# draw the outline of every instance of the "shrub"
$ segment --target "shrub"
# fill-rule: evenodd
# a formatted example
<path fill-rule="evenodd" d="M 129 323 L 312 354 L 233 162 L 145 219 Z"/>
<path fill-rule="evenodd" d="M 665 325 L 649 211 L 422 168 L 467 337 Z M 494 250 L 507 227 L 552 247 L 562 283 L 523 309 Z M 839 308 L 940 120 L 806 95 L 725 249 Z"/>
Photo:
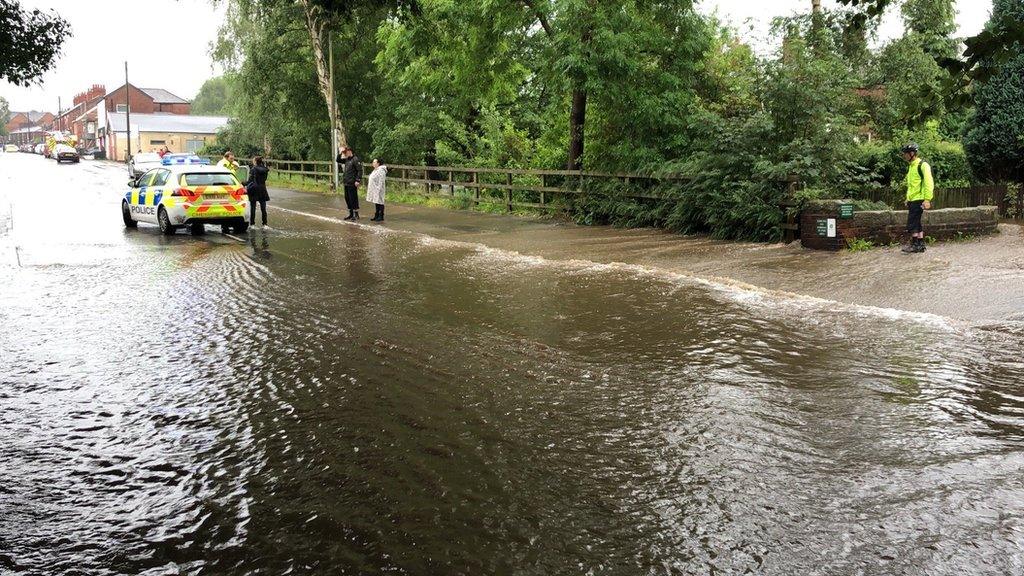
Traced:
<path fill-rule="evenodd" d="M 868 251 L 875 247 L 874 243 L 868 240 L 857 238 L 849 238 L 847 241 L 847 249 L 851 252 L 859 252 Z"/>

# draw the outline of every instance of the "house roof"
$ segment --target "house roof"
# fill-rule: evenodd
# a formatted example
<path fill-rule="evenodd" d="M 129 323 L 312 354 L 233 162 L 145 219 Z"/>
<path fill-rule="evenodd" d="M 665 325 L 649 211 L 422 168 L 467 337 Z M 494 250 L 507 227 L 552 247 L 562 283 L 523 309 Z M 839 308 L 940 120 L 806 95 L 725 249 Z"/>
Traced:
<path fill-rule="evenodd" d="M 84 112 L 79 116 L 73 120 L 73 122 L 86 121 L 94 121 L 98 119 L 97 106 L 95 106 L 90 109 Z"/>
<path fill-rule="evenodd" d="M 132 132 L 157 132 L 207 134 L 215 134 L 227 125 L 229 118 L 221 116 L 203 116 L 168 114 L 142 114 L 132 113 L 131 118 Z M 112 131 L 117 132 L 126 132 L 126 126 L 125 113 L 107 113 L 108 122 Z"/>
<path fill-rule="evenodd" d="M 157 88 L 138 88 L 149 96 L 158 104 L 188 104 L 189 102 L 173 94 L 166 90 Z"/>
<path fill-rule="evenodd" d="M 45 112 L 33 111 L 10 111 L 10 117 L 12 118 L 19 114 L 23 114 L 33 123 L 37 122 L 49 113 Z"/>

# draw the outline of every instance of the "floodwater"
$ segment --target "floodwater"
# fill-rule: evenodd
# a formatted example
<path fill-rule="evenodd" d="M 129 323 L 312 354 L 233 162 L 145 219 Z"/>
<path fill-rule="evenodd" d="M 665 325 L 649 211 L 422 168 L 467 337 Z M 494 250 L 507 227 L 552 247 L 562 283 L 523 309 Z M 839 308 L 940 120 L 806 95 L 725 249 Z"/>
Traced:
<path fill-rule="evenodd" d="M 273 229 L 236 238 L 220 235 L 162 237 L 151 225 L 128 231 L 120 224 L 121 168 L 102 163 L 58 166 L 37 156 L 5 154 L 0 163 L 0 574 L 772 574 L 1021 574 L 1024 561 L 1024 327 L 1010 312 L 973 322 L 932 313 L 764 290 L 656 266 L 586 259 L 602 228 L 588 233 L 583 247 L 539 255 L 418 232 L 429 211 L 394 210 L 387 228 L 341 223 L 335 200 L 279 194 L 271 214 Z"/>

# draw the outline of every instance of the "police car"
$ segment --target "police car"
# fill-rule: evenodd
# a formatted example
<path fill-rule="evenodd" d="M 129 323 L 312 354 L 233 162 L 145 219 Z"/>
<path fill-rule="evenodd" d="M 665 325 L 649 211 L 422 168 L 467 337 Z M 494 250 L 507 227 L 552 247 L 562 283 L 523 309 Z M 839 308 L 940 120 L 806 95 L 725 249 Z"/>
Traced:
<path fill-rule="evenodd" d="M 203 234 L 206 224 L 220 224 L 224 232 L 242 233 L 248 229 L 248 199 L 246 192 L 233 173 L 226 169 L 209 165 L 209 161 L 192 155 L 167 154 L 159 167 L 148 170 L 138 178 L 129 181 L 130 190 L 124 195 L 121 205 L 125 227 L 136 228 L 139 221 L 157 224 L 163 234 L 172 235 L 181 227 L 188 227 L 192 234 Z"/>

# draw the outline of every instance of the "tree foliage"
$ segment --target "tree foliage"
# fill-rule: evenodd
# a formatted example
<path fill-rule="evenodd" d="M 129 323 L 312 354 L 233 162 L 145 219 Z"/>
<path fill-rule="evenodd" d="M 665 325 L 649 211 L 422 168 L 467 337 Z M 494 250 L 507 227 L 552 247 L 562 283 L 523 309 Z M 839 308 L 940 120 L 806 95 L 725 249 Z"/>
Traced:
<path fill-rule="evenodd" d="M 3 136 L 7 134 L 6 126 L 10 119 L 10 110 L 8 101 L 0 95 L 0 136 Z"/>
<path fill-rule="evenodd" d="M 687 180 L 663 180 L 658 191 L 679 201 L 655 206 L 625 198 L 627 189 L 618 185 L 570 202 L 569 211 L 581 221 L 662 226 L 682 232 L 708 232 L 725 238 L 773 239 L 780 233 L 780 201 L 789 194 L 787 179 L 799 176 L 804 198 L 818 195 L 862 197 L 868 189 L 900 182 L 905 171 L 894 151 L 908 138 L 920 141 L 940 177 L 959 184 L 966 180 L 965 160 L 957 138 L 970 109 L 942 97 L 953 76 L 936 61 L 956 52 L 951 0 L 907 0 L 903 8 L 905 34 L 876 51 L 869 48 L 876 20 L 863 20 L 863 6 L 778 19 L 773 28 L 780 49 L 761 57 L 718 21 L 695 12 L 691 0 L 528 0 L 488 1 L 418 0 L 315 3 L 331 17 L 325 39 L 335 50 L 336 93 L 347 139 L 363 157 L 378 156 L 392 163 L 459 165 L 554 169 L 581 162 L 587 169 L 684 176 Z M 300 5 L 290 0 L 229 0 L 228 20 L 213 55 L 236 77 L 236 117 L 223 139 L 241 153 L 259 150 L 281 157 L 329 159 L 330 129 L 313 49 Z"/>
<path fill-rule="evenodd" d="M 60 52 L 62 44 L 71 31 L 68 23 L 58 15 L 36 9 L 28 10 L 22 8 L 19 2 L 12 0 L 0 0 L 0 79 L 18 85 L 27 86 L 36 81 L 53 66 Z"/>
<path fill-rule="evenodd" d="M 1010 180 L 1024 183 L 1024 38 L 1013 45 L 1010 51 L 1014 56 L 1006 59 L 1000 58 L 998 64 L 984 63 L 995 68 L 993 74 L 987 81 L 979 83 L 975 89 L 976 110 L 969 122 L 969 130 L 965 139 L 965 145 L 972 168 L 979 177 L 991 181 Z M 992 15 L 986 29 L 1000 26 L 1007 20 L 1024 21 L 1024 0 L 995 0 Z"/>
<path fill-rule="evenodd" d="M 202 86 L 193 100 L 191 106 L 191 114 L 199 115 L 230 116 L 234 114 L 236 98 L 236 91 L 235 84 L 238 80 L 231 74 L 208 79 Z"/>

